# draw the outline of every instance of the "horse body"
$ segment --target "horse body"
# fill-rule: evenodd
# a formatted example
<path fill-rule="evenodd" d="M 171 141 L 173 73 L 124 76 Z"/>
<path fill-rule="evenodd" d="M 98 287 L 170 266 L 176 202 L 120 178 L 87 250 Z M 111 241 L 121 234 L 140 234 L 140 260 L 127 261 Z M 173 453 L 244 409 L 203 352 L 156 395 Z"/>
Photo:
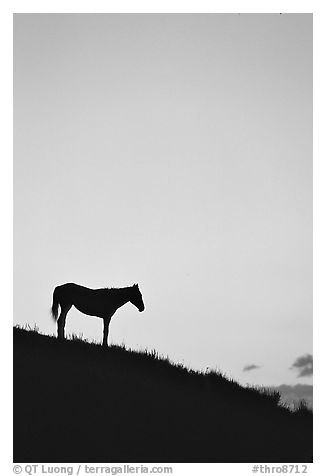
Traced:
<path fill-rule="evenodd" d="M 52 315 L 57 322 L 58 338 L 64 338 L 64 332 L 66 317 L 69 310 L 74 306 L 81 312 L 88 315 L 103 318 L 103 346 L 107 343 L 109 323 L 116 310 L 128 302 L 130 302 L 137 307 L 140 312 L 145 309 L 141 293 L 137 284 L 130 287 L 120 288 L 110 288 L 92 289 L 72 283 L 66 283 L 66 284 L 56 287 L 53 294 Z M 58 318 L 58 310 L 60 304 L 60 315 Z"/>

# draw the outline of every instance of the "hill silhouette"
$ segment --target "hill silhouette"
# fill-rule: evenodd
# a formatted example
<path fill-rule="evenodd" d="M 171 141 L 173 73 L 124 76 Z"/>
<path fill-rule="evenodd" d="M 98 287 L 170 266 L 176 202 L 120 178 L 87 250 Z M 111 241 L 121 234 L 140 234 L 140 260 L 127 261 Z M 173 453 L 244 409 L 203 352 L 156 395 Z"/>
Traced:
<path fill-rule="evenodd" d="M 201 373 L 171 363 L 154 352 L 136 352 L 115 346 L 104 349 L 98 345 L 79 340 L 62 341 L 19 328 L 14 328 L 14 462 L 63 462 L 138 463 L 193 462 L 312 462 L 312 412 L 303 405 L 294 412 L 279 405 L 280 393 L 251 387 L 244 387 L 216 372 Z"/>

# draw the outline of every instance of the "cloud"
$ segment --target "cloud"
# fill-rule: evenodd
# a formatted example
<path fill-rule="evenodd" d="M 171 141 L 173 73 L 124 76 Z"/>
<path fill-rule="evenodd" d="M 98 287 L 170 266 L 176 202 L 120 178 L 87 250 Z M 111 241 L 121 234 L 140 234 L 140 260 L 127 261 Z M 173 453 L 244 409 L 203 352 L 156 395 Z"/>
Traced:
<path fill-rule="evenodd" d="M 290 368 L 290 369 L 298 371 L 298 373 L 297 377 L 302 377 L 311 376 L 313 373 L 313 356 L 310 354 L 306 354 L 297 358 Z"/>
<path fill-rule="evenodd" d="M 300 384 L 292 385 L 286 385 L 282 384 L 284 385 L 270 387 L 272 390 L 277 391 L 281 394 L 281 401 L 291 408 L 296 408 L 301 400 L 305 400 L 309 408 L 313 407 L 313 385 L 304 385 Z"/>
<path fill-rule="evenodd" d="M 243 371 L 246 372 L 244 371 L 249 371 L 260 368 L 261 367 L 255 364 L 249 364 L 251 365 L 247 365 L 243 367 Z"/>

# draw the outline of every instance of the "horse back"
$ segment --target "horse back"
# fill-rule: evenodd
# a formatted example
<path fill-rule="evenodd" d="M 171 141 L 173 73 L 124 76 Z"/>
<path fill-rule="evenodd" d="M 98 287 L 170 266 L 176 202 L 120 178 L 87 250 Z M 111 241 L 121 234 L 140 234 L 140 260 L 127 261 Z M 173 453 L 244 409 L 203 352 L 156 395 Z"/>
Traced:
<path fill-rule="evenodd" d="M 107 290 L 103 289 L 92 289 L 73 283 L 67 283 L 55 288 L 58 292 L 60 301 L 69 305 L 74 305 L 80 312 L 101 317 L 111 311 L 111 307 Z"/>

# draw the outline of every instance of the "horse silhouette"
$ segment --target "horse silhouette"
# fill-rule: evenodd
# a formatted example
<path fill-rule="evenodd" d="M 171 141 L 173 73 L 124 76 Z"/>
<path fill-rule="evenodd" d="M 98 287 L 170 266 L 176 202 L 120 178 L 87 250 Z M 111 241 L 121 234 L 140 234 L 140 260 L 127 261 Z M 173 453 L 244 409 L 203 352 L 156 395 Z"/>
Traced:
<path fill-rule="evenodd" d="M 57 335 L 58 339 L 64 339 L 64 331 L 67 314 L 73 305 L 81 312 L 88 315 L 103 318 L 103 346 L 107 345 L 109 330 L 109 325 L 112 317 L 118 308 L 130 301 L 141 313 L 145 308 L 140 290 L 138 284 L 129 287 L 121 288 L 110 288 L 92 289 L 72 283 L 67 283 L 55 288 L 53 294 L 53 302 L 51 310 L 52 315 L 57 323 Z M 58 312 L 59 304 L 61 311 L 58 319 Z"/>

